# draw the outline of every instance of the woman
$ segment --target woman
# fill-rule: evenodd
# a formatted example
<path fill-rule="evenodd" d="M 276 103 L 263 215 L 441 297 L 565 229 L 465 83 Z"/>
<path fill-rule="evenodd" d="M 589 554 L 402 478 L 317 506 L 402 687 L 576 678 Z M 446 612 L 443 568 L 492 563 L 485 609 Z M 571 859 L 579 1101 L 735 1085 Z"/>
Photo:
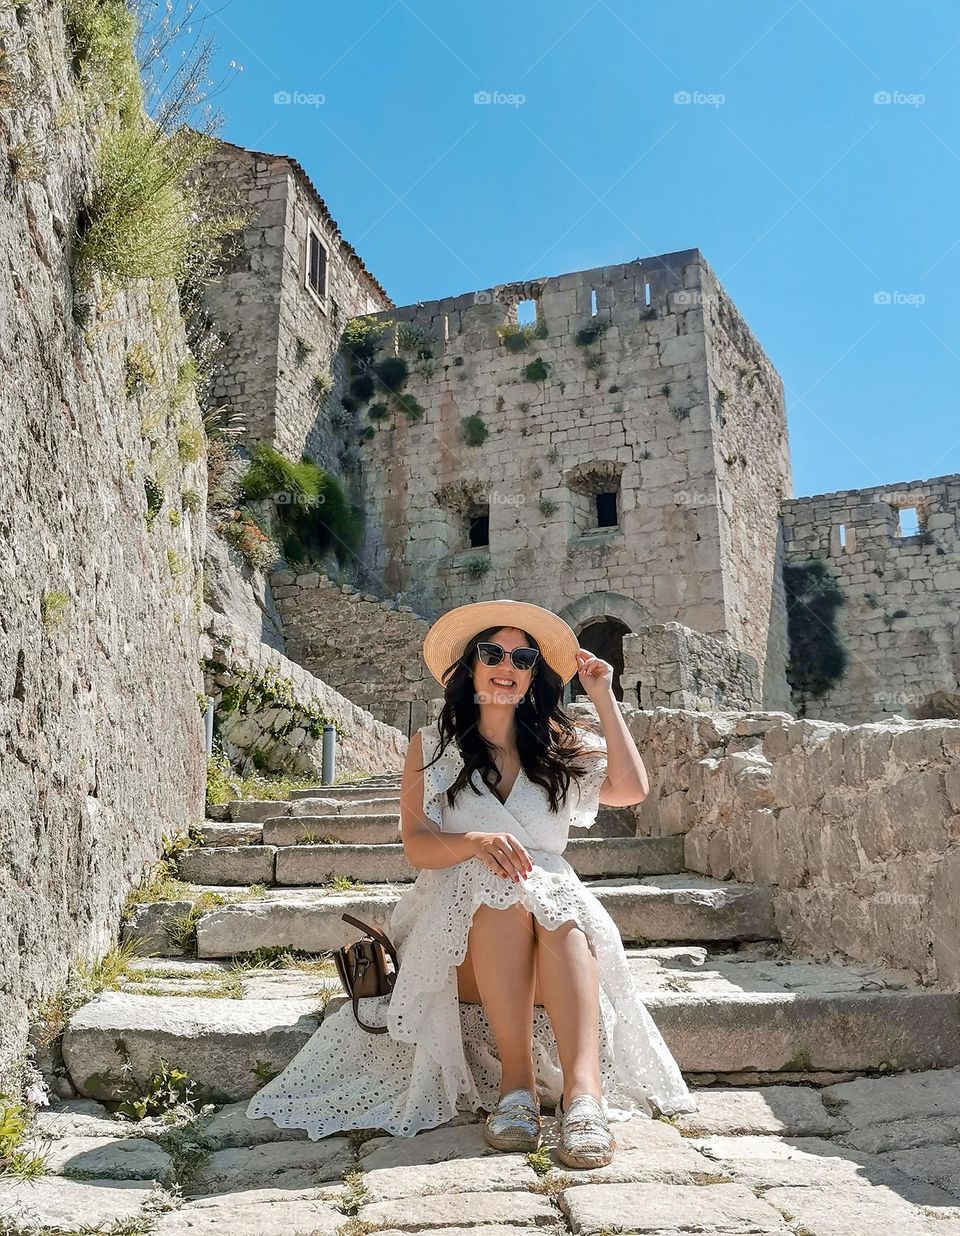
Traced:
<path fill-rule="evenodd" d="M 608 1120 L 697 1109 L 674 1061 L 635 989 L 617 927 L 562 855 L 571 824 L 590 827 L 600 802 L 616 806 L 642 801 L 648 789 L 645 769 L 612 692 L 612 666 L 579 648 L 575 634 L 563 620 L 540 606 L 506 600 L 464 605 L 443 615 L 427 632 L 422 652 L 428 668 L 445 690 L 438 723 L 420 728 L 409 743 L 401 789 L 401 834 L 407 860 L 421 872 L 394 907 L 388 932 L 398 950 L 400 970 L 391 995 L 361 1000 L 363 1022 L 387 1027 L 387 1034 L 371 1034 L 358 1027 L 348 1002 L 329 1015 L 290 1065 L 249 1101 L 247 1116 L 267 1116 L 283 1127 L 306 1128 L 313 1139 L 347 1128 L 379 1128 L 404 1137 L 449 1121 L 458 1111 L 485 1108 L 484 1139 L 496 1149 L 536 1150 L 541 1138 L 538 1090 L 564 1114 L 556 1154 L 569 1167 L 595 1167 L 611 1162 L 616 1144 Z M 560 705 L 564 685 L 577 673 L 603 727 L 603 739 L 573 725 Z"/>

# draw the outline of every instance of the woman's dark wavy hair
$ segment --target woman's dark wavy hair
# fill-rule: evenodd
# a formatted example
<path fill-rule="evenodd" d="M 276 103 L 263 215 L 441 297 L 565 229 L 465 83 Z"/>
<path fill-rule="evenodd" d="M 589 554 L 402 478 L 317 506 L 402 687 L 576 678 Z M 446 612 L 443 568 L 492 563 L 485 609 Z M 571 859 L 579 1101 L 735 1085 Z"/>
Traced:
<path fill-rule="evenodd" d="M 551 810 L 556 813 L 565 801 L 572 777 L 582 776 L 589 769 L 574 762 L 585 753 L 593 755 L 589 749 L 581 747 L 576 734 L 576 726 L 560 705 L 564 683 L 542 655 L 537 659 L 527 692 L 516 710 L 517 745 L 522 768 L 530 781 L 541 786 L 549 795 Z M 492 748 L 481 735 L 479 727 L 480 709 L 475 696 L 472 674 L 477 661 L 477 645 L 504 628 L 504 623 L 484 629 L 469 640 L 461 657 L 444 671 L 444 702 L 437 721 L 441 741 L 436 756 L 423 765 L 423 769 L 436 762 L 451 741 L 455 742 L 463 759 L 463 768 L 446 792 L 448 805 L 452 806 L 458 793 L 467 786 L 479 796 L 482 792 L 473 781 L 473 773 L 478 772 L 487 784 L 496 784 L 503 778 L 492 759 Z M 523 631 L 528 646 L 539 649 L 539 644 L 528 632 Z"/>

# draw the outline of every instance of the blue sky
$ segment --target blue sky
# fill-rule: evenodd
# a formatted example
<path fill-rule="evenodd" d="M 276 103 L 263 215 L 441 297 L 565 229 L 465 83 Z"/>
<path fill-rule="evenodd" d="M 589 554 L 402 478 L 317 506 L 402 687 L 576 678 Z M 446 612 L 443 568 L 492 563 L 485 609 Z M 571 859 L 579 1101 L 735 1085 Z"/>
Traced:
<path fill-rule="evenodd" d="M 694 247 L 699 247 L 785 381 L 795 495 L 905 482 L 960 471 L 960 319 L 956 291 L 960 261 L 960 10 L 954 0 L 920 0 L 908 9 L 889 0 L 749 0 L 640 3 L 623 0 L 528 0 L 524 5 L 453 5 L 435 0 L 369 0 L 364 5 L 308 3 L 304 0 L 198 0 L 229 84 L 216 100 L 228 118 L 221 135 L 243 145 L 292 155 L 302 161 L 347 237 L 398 304 Z M 280 90 L 303 99 L 286 105 L 273 102 Z M 476 103 L 478 92 L 500 95 L 500 102 Z"/>

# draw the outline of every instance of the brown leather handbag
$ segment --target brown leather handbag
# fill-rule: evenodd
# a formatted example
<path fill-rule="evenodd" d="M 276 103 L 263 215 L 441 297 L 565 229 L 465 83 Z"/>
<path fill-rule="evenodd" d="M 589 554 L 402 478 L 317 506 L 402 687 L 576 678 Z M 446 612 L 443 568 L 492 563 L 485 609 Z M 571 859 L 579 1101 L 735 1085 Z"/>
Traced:
<path fill-rule="evenodd" d="M 393 990 L 400 965 L 396 949 L 385 933 L 344 912 L 342 919 L 364 930 L 367 934 L 355 942 L 336 951 L 334 958 L 341 981 L 347 994 L 351 998 L 355 1020 L 360 1027 L 371 1033 L 387 1033 L 387 1026 L 369 1026 L 362 1022 L 359 1015 L 358 1002 L 360 998 L 387 995 Z M 392 970 L 388 968 L 387 955 L 392 960 Z"/>

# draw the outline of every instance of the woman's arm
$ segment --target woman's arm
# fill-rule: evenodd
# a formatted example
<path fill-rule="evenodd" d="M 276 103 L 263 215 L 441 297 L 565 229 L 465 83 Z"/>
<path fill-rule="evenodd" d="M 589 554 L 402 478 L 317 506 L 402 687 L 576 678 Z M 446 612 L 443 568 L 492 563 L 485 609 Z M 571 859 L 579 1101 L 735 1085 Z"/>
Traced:
<path fill-rule="evenodd" d="M 423 812 L 424 788 L 422 738 L 419 731 L 410 738 L 403 769 L 400 796 L 401 835 L 405 856 L 410 864 L 417 868 L 442 868 L 451 866 L 473 856 L 471 834 L 440 833 L 435 823 Z"/>
<path fill-rule="evenodd" d="M 649 783 L 646 769 L 621 712 L 612 688 L 613 668 L 607 663 L 582 649 L 578 652 L 580 680 L 589 698 L 596 708 L 607 750 L 607 775 L 600 789 L 600 803 L 607 806 L 627 806 L 641 803 L 649 794 Z"/>

